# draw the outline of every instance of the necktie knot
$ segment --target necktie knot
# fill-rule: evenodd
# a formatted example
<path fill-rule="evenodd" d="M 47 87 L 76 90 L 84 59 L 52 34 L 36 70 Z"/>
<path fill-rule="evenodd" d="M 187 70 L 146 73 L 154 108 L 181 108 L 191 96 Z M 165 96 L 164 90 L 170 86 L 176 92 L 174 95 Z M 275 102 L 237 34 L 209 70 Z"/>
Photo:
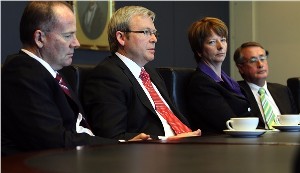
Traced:
<path fill-rule="evenodd" d="M 259 95 L 265 94 L 265 92 L 266 92 L 264 88 L 260 88 L 258 91 Z"/>
<path fill-rule="evenodd" d="M 58 82 L 59 83 L 63 82 L 62 81 L 62 77 L 58 72 L 56 75 L 56 78 L 55 78 Z"/>
<path fill-rule="evenodd" d="M 167 121 L 170 126 L 174 131 L 177 134 L 188 132 L 192 131 L 176 117 L 173 113 L 165 104 L 153 87 L 152 83 L 151 83 L 149 74 L 146 72 L 144 68 L 142 68 L 141 71 L 140 76 L 139 76 L 144 86 L 148 91 L 155 105 L 155 108 L 158 113 Z"/>
<path fill-rule="evenodd" d="M 140 76 L 139 76 L 142 81 L 145 82 L 149 81 L 150 80 L 150 76 L 149 75 L 144 68 L 142 68 L 140 74 Z"/>
<path fill-rule="evenodd" d="M 60 86 L 64 92 L 66 94 L 71 97 L 70 92 L 66 84 L 63 80 L 62 76 L 58 73 L 56 74 L 56 78 L 55 78 Z"/>

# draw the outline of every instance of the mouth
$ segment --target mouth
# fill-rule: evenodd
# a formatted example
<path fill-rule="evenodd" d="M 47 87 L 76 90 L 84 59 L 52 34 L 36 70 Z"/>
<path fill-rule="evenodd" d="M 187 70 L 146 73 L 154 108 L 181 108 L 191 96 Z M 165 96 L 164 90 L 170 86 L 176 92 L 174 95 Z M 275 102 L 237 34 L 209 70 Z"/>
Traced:
<path fill-rule="evenodd" d="M 148 49 L 150 52 L 154 54 L 155 52 L 155 48 Z"/>
<path fill-rule="evenodd" d="M 69 56 L 73 57 L 74 53 L 68 53 L 67 56 Z"/>
<path fill-rule="evenodd" d="M 220 53 L 216 54 L 216 56 L 225 56 L 227 54 L 223 53 Z"/>
<path fill-rule="evenodd" d="M 259 74 L 263 74 L 267 72 L 266 70 L 262 70 L 257 72 Z"/>

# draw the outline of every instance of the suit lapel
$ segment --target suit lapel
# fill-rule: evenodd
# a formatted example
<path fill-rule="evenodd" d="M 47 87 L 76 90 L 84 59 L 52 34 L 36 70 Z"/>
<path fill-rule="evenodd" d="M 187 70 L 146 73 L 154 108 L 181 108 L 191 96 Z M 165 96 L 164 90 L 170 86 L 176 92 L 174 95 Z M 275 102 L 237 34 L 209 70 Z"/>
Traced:
<path fill-rule="evenodd" d="M 69 100 L 76 105 L 78 110 L 79 110 L 79 112 L 83 114 L 83 109 L 79 100 L 78 96 L 77 96 L 68 82 L 68 80 L 66 80 L 66 78 L 61 74 L 63 78 L 63 79 L 67 86 L 69 90 L 70 94 L 70 96 L 65 93 L 64 93 L 65 95 L 68 99 Z"/>
<path fill-rule="evenodd" d="M 82 111 L 82 109 L 80 101 L 79 101 L 77 96 L 72 89 L 68 89 L 70 90 L 70 93 L 71 97 L 66 94 L 65 95 L 69 97 L 70 97 L 70 98 L 78 107 L 81 113 Z"/>
<path fill-rule="evenodd" d="M 138 97 L 143 104 L 152 112 L 156 115 L 156 113 L 151 103 L 148 98 L 143 89 L 138 82 L 127 66 L 125 65 L 123 61 L 119 59 L 116 55 L 115 55 L 111 57 L 111 60 L 115 62 L 123 71 L 124 73 L 128 78 L 132 84 L 138 96 Z"/>
<path fill-rule="evenodd" d="M 121 68 L 132 84 L 134 89 L 137 94 L 137 96 L 145 107 L 147 107 L 153 114 L 151 115 L 155 115 L 156 118 L 157 116 L 157 114 L 148 98 L 143 89 L 138 82 L 127 66 L 125 65 L 123 61 L 119 59 L 116 55 L 115 55 L 111 57 L 111 60 Z M 172 111 L 176 111 L 174 113 L 184 124 L 188 125 L 188 123 L 184 117 L 182 117 L 180 113 L 174 109 L 174 108 L 166 89 L 164 89 L 164 83 L 161 82 L 163 82 L 156 73 L 155 73 L 151 70 L 149 68 L 145 67 L 151 78 L 151 80 L 157 88 L 162 96 L 168 104 L 170 107 Z"/>
<path fill-rule="evenodd" d="M 283 107 L 284 103 L 282 101 L 282 94 L 285 94 L 281 92 L 278 92 L 278 89 L 276 93 L 276 88 L 274 88 L 272 84 L 268 83 L 267 87 L 269 91 L 277 106 L 281 113 L 282 111 L 283 113 L 284 108 Z"/>
<path fill-rule="evenodd" d="M 78 97 L 75 93 L 73 89 L 69 83 L 67 79 L 64 75 L 60 73 L 60 75 L 61 75 L 66 87 L 68 88 L 69 94 L 66 94 L 61 87 L 56 79 L 54 79 L 60 89 L 64 94 L 69 105 L 72 110 L 73 110 L 75 118 L 77 118 L 78 113 L 82 113 L 80 114 L 84 115 L 84 112 Z"/>
<path fill-rule="evenodd" d="M 156 87 L 159 91 L 161 95 L 168 104 L 170 105 L 171 99 L 170 101 L 169 96 L 166 89 L 163 88 L 163 85 L 165 84 L 161 83 L 161 81 L 156 74 L 154 74 L 151 70 L 150 71 L 147 67 L 146 70 L 149 74 L 152 82 Z"/>
<path fill-rule="evenodd" d="M 239 83 L 241 87 L 241 89 L 243 89 L 246 93 L 246 95 L 250 103 L 251 108 L 251 112 L 256 116 L 259 117 L 260 121 L 260 122 L 264 122 L 262 115 L 258 106 L 258 104 L 254 96 L 250 87 L 245 81 L 243 81 L 239 82 Z"/>

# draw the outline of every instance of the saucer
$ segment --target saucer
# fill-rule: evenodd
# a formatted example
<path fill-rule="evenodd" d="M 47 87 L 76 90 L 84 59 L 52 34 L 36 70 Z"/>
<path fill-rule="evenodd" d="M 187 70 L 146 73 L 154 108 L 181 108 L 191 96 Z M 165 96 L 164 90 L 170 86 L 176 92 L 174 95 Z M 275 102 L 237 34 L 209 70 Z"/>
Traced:
<path fill-rule="evenodd" d="M 281 131 L 299 131 L 300 129 L 300 125 L 274 125 L 273 127 L 280 130 Z"/>
<path fill-rule="evenodd" d="M 235 137 L 257 137 L 265 133 L 268 130 L 261 129 L 258 129 L 249 131 L 233 130 L 223 130 L 225 133 Z"/>

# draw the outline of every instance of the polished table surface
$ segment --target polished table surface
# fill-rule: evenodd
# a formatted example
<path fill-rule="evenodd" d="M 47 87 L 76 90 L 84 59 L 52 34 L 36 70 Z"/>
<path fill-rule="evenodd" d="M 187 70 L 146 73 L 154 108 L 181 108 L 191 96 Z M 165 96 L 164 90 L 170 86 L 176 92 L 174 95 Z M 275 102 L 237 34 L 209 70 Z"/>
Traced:
<path fill-rule="evenodd" d="M 257 145 L 261 144 L 272 145 L 299 145 L 300 143 L 300 131 L 290 132 L 268 131 L 266 133 L 261 136 L 257 137 L 232 137 L 228 135 L 205 136 L 197 137 L 192 139 L 190 138 L 183 138 L 179 140 L 170 141 L 166 141 L 168 143 L 183 143 L 212 144 L 250 144 Z M 163 143 L 164 141 L 162 140 L 156 140 L 150 142 L 157 143 Z"/>
<path fill-rule="evenodd" d="M 294 173 L 295 161 L 299 162 L 299 158 L 300 136 L 300 132 L 268 132 L 261 136 L 256 138 L 241 138 L 231 137 L 227 135 L 184 138 L 179 140 L 165 141 L 130 142 L 116 145 L 112 145 L 89 147 L 77 147 L 76 149 L 62 150 L 50 150 L 36 153 L 24 154 L 2 158 L 2 172 L 9 173 L 25 173 L 29 172 L 34 173 L 100 173 L 98 172 L 119 173 L 125 172 L 132 173 L 176 173 L 203 172 L 222 173 L 226 172 L 235 173 L 252 173 L 256 172 L 269 173 Z"/>

